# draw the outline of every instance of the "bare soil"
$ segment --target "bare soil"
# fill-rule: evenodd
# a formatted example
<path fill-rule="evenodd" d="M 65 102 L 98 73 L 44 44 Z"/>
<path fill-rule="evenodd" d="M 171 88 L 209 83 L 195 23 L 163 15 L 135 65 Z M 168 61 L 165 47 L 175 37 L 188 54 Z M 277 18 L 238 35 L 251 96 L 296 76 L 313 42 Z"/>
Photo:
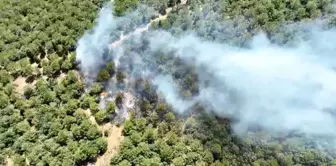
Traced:
<path fill-rule="evenodd" d="M 66 74 L 65 73 L 61 73 L 57 78 L 57 81 L 60 82 L 66 77 Z"/>
<path fill-rule="evenodd" d="M 21 94 L 22 96 L 24 93 L 24 87 L 29 84 L 26 82 L 26 78 L 24 77 L 20 77 L 22 76 L 18 77 L 15 81 L 14 79 L 14 84 L 16 85 L 16 89 L 17 93 Z"/>
<path fill-rule="evenodd" d="M 167 18 L 168 14 L 171 12 L 172 8 L 168 8 L 166 9 L 166 13 L 165 15 L 161 15 L 158 17 L 150 21 L 150 23 L 149 23 L 144 27 L 135 29 L 135 31 L 125 36 L 122 34 L 119 40 L 112 43 L 111 46 L 112 48 L 117 46 L 121 44 L 123 41 L 127 39 L 131 36 L 135 34 L 143 33 L 143 32 L 147 31 L 152 23 L 152 22 L 156 22 Z M 186 0 L 185 1 L 186 3 Z"/>
<path fill-rule="evenodd" d="M 103 126 L 102 127 L 102 131 L 108 131 L 108 136 L 106 137 L 108 145 L 107 150 L 102 156 L 98 157 L 95 164 L 93 165 L 98 166 L 108 166 L 110 163 L 111 158 L 119 153 L 119 147 L 124 137 L 122 135 L 122 127 L 118 127 L 109 123 L 108 123 Z"/>
<path fill-rule="evenodd" d="M 85 114 L 89 117 L 89 119 L 92 123 L 93 124 L 97 126 L 99 129 L 100 127 L 96 121 L 93 115 L 94 114 L 92 114 L 90 109 L 86 109 L 85 111 L 84 109 Z"/>
<path fill-rule="evenodd" d="M 13 160 L 8 157 L 6 159 L 6 166 L 14 166 L 14 164 Z"/>

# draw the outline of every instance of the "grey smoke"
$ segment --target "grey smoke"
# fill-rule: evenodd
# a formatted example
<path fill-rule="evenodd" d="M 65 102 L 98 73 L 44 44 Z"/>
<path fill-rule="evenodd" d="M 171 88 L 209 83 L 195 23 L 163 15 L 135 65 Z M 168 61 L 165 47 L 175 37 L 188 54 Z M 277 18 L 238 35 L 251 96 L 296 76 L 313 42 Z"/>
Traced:
<path fill-rule="evenodd" d="M 77 44 L 76 54 L 76 58 L 80 63 L 81 68 L 82 72 L 89 74 L 93 77 L 98 71 L 100 66 L 106 64 L 105 60 L 111 60 L 111 57 L 108 57 L 110 44 L 120 38 L 121 34 L 128 33 L 128 31 L 133 31 L 138 26 L 143 24 L 142 22 L 143 20 L 147 21 L 153 16 L 154 12 L 153 8 L 141 6 L 134 12 L 129 14 L 124 17 L 117 17 L 113 16 L 112 9 L 113 8 L 112 4 L 108 3 L 100 10 L 98 19 L 96 21 L 96 25 L 90 30 L 85 33 L 79 40 Z"/>
<path fill-rule="evenodd" d="M 239 123 L 236 126 L 236 131 L 241 132 L 251 124 L 257 124 L 270 131 L 284 132 L 293 130 L 302 132 L 308 134 L 328 136 L 332 135 L 335 136 L 335 120 L 331 112 L 328 112 L 324 109 L 334 109 L 336 102 L 334 98 L 336 94 L 336 74 L 333 68 L 335 63 L 333 56 L 336 48 L 333 41 L 336 38 L 334 30 L 323 31 L 312 32 L 310 39 L 302 42 L 294 48 L 288 48 L 272 45 L 264 35 L 257 36 L 252 40 L 251 48 L 247 49 L 237 48 L 223 44 L 208 42 L 203 42 L 194 36 L 188 36 L 181 38 L 172 38 L 167 34 L 158 33 L 153 39 L 153 49 L 172 47 L 181 51 L 181 57 L 187 59 L 193 58 L 196 59 L 196 66 L 206 65 L 209 70 L 214 74 L 215 79 L 231 89 L 235 90 L 241 98 L 239 105 L 239 110 L 235 109 L 231 111 L 229 106 L 227 92 L 217 90 L 224 87 L 201 87 L 200 95 L 196 97 L 202 100 L 207 104 L 220 116 L 227 116 L 239 119 Z M 181 113 L 183 107 L 176 106 L 176 103 L 181 103 L 181 101 L 170 101 Z M 184 51 L 187 48 L 193 48 L 198 52 L 197 54 Z M 171 95 L 166 91 L 166 95 Z"/>
<path fill-rule="evenodd" d="M 119 45 L 115 48 L 111 48 L 110 55 L 114 57 L 126 57 L 130 54 L 141 59 L 141 70 L 146 71 L 147 75 L 154 76 L 153 84 L 157 85 L 159 92 L 163 94 L 167 102 L 172 105 L 176 113 L 185 113 L 193 103 L 201 102 L 218 116 L 234 118 L 238 120 L 233 126 L 235 133 L 247 133 L 249 125 L 258 125 L 270 133 L 297 131 L 310 136 L 318 136 L 336 138 L 335 108 L 336 104 L 336 79 L 334 55 L 336 51 L 336 29 L 322 30 L 319 25 L 305 26 L 307 30 L 304 35 L 298 36 L 294 46 L 289 47 L 272 44 L 264 34 L 257 35 L 251 41 L 248 48 L 242 48 L 223 43 L 218 43 L 204 40 L 191 33 L 177 37 L 165 31 L 151 31 L 136 35 L 132 42 Z M 179 95 L 170 73 L 160 74 L 149 69 L 149 65 L 143 62 L 147 59 L 155 58 L 153 53 L 159 51 L 165 52 L 175 50 L 180 58 L 195 65 L 200 84 L 200 94 L 186 101 Z M 118 23 L 113 17 L 108 7 L 101 11 L 97 26 L 94 29 L 93 33 L 87 33 L 79 40 L 77 50 L 77 57 L 82 63 L 81 67 L 83 71 L 96 67 L 105 62 L 101 51 L 113 42 L 108 36 L 114 30 Z M 119 49 L 127 50 L 130 45 L 143 45 L 141 38 L 147 38 L 149 46 L 147 50 L 140 52 L 135 50 L 127 52 L 123 51 L 114 51 Z M 131 60 L 123 63 L 133 63 Z M 206 80 L 210 83 L 203 84 Z"/>
<path fill-rule="evenodd" d="M 97 25 L 89 32 L 85 33 L 83 37 L 78 41 L 78 45 L 76 51 L 76 56 L 77 60 L 80 60 L 81 64 L 81 68 L 83 72 L 90 72 L 95 71 L 97 66 L 104 64 L 103 58 L 104 52 L 107 48 L 108 44 L 112 42 L 110 35 L 112 31 L 116 29 L 117 23 L 111 11 L 111 6 L 106 6 L 101 9 L 99 17 L 97 21 Z"/>

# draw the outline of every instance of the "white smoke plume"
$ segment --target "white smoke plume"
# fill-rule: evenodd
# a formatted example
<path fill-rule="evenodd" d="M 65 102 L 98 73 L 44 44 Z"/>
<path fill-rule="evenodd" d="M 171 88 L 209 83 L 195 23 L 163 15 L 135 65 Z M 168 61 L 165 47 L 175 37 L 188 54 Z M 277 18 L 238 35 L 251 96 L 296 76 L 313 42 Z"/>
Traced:
<path fill-rule="evenodd" d="M 336 74 L 335 70 L 336 34 L 335 29 L 321 30 L 320 25 L 310 26 L 304 26 L 308 31 L 301 39 L 297 40 L 295 46 L 280 46 L 271 43 L 264 34 L 255 35 L 248 48 L 236 47 L 228 44 L 205 41 L 190 33 L 183 36 L 176 37 L 165 31 L 151 31 L 135 34 L 136 38 L 111 48 L 109 56 L 118 57 L 127 57 L 132 56 L 130 61 L 122 61 L 128 65 L 135 63 L 133 58 L 140 58 L 140 68 L 133 69 L 133 72 L 145 71 L 154 77 L 153 83 L 157 86 L 159 91 L 166 97 L 166 101 L 171 104 L 176 112 L 181 113 L 186 112 L 193 103 L 201 102 L 218 116 L 237 119 L 237 123 L 233 124 L 234 131 L 238 133 L 246 133 L 250 125 L 256 125 L 271 133 L 296 131 L 309 136 L 315 136 L 330 137 L 336 141 L 336 115 L 334 111 L 336 104 Z M 162 73 L 156 72 L 158 65 L 146 64 L 145 60 L 157 58 L 155 52 L 168 52 L 174 50 L 177 56 L 186 62 L 195 65 L 200 85 L 198 95 L 189 100 L 184 100 L 178 93 L 171 75 L 169 72 Z M 100 56 L 102 49 L 111 44 L 107 34 L 118 24 L 108 10 L 101 10 L 99 21 L 92 34 L 85 34 L 78 43 L 77 52 L 77 59 L 82 62 L 81 67 L 83 71 L 97 67 L 105 60 Z M 145 50 L 136 49 L 126 52 L 116 52 L 117 48 L 129 49 L 144 46 L 144 40 L 148 42 Z M 152 70 L 153 66 L 156 70 Z"/>
<path fill-rule="evenodd" d="M 96 70 L 95 68 L 100 65 L 104 64 L 103 59 L 104 51 L 106 51 L 108 44 L 112 42 L 110 35 L 112 31 L 116 29 L 117 25 L 117 23 L 111 12 L 111 10 L 110 6 L 105 6 L 107 7 L 102 8 L 100 14 L 100 16 L 97 21 L 97 25 L 92 29 L 92 32 L 85 33 L 85 34 L 78 42 L 78 46 L 76 50 L 76 58 L 80 60 L 81 64 L 81 68 L 83 72 L 88 72 L 91 70 Z"/>
<path fill-rule="evenodd" d="M 218 116 L 228 116 L 238 119 L 239 123 L 235 126 L 236 131 L 241 132 L 250 125 L 257 124 L 270 131 L 283 132 L 294 130 L 308 134 L 327 136 L 336 136 L 336 130 L 335 118 L 333 115 L 336 102 L 334 97 L 336 94 L 336 74 L 334 69 L 335 61 L 333 57 L 336 47 L 333 43 L 336 33 L 333 29 L 328 31 L 313 31 L 309 40 L 303 41 L 294 48 L 280 47 L 276 45 L 272 45 L 264 35 L 256 36 L 253 40 L 250 48 L 246 49 L 233 47 L 228 45 L 210 42 L 203 42 L 194 36 L 188 36 L 180 38 L 174 38 L 165 33 L 160 32 L 154 35 L 152 39 L 152 49 L 165 48 L 174 48 L 180 51 L 180 57 L 190 60 L 192 57 L 197 66 L 206 66 L 215 78 L 216 86 L 200 87 L 200 94 L 196 100 L 201 100 L 210 106 Z M 173 97 L 167 101 L 172 104 L 181 112 L 185 111 L 183 104 L 176 105 L 182 101 L 173 101 L 179 98 Z M 239 101 L 230 101 L 230 96 L 226 90 L 222 90 L 228 88 L 234 91 L 239 97 Z M 171 91 L 167 91 L 165 87 L 161 87 L 162 91 L 168 96 L 173 96 Z M 193 48 L 194 52 L 188 52 L 189 48 Z M 159 87 L 164 85 L 158 84 Z"/>
<path fill-rule="evenodd" d="M 99 70 L 100 67 L 106 63 L 105 60 L 111 60 L 112 57 L 109 57 L 109 48 L 111 43 L 117 41 L 121 38 L 123 33 L 128 33 L 128 31 L 133 30 L 138 26 L 143 24 L 143 21 L 147 21 L 153 16 L 154 12 L 152 8 L 141 6 L 138 9 L 138 10 L 125 16 L 120 18 L 113 16 L 112 9 L 113 8 L 111 4 L 106 4 L 100 11 L 98 19 L 96 21 L 96 26 L 91 30 L 85 33 L 79 40 L 77 44 L 76 54 L 76 58 L 80 63 L 80 67 L 82 71 L 91 78 L 95 76 Z M 88 78 L 87 81 L 91 81 Z"/>

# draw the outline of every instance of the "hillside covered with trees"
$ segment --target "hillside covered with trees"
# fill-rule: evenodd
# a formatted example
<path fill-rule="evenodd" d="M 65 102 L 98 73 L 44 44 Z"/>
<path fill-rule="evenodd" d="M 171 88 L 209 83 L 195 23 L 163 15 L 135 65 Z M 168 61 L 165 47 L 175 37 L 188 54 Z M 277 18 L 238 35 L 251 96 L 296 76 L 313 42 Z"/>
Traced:
<path fill-rule="evenodd" d="M 67 1 L 57 0 L 32 0 L 28 1 L 10 0 L 1 0 L 0 5 L 0 165 L 85 165 L 93 162 L 108 150 L 107 132 L 102 130 L 103 125 L 109 123 L 122 127 L 123 139 L 119 148 L 119 153 L 106 162 L 106 165 L 135 166 L 193 165 L 202 166 L 242 165 L 265 166 L 287 166 L 296 165 L 327 166 L 336 165 L 336 155 L 334 151 L 321 151 L 297 138 L 285 140 L 270 138 L 263 132 L 258 133 L 267 143 L 248 137 L 243 138 L 233 135 L 230 124 L 230 119 L 220 119 L 206 112 L 202 106 L 196 105 L 190 110 L 191 114 L 182 116 L 175 113 L 172 107 L 159 97 L 155 89 L 148 80 L 138 79 L 131 85 L 136 94 L 136 109 L 129 111 L 129 119 L 118 121 L 119 113 L 127 95 L 122 92 L 115 92 L 114 100 L 107 102 L 105 107 L 100 106 L 100 100 L 109 80 L 113 78 L 122 86 L 127 80 L 128 71 L 116 67 L 114 61 L 109 61 L 99 71 L 93 84 L 88 88 L 84 79 L 85 75 L 80 70 L 80 65 L 76 60 L 76 43 L 85 32 L 93 27 L 100 8 L 105 4 L 107 0 L 71 0 Z M 283 25 L 327 17 L 328 27 L 333 27 L 335 23 L 333 7 L 333 0 L 198 0 L 156 0 L 114 0 L 113 12 L 115 16 L 122 17 L 144 4 L 155 10 L 147 10 L 141 15 L 128 20 L 113 35 L 119 36 L 121 31 L 130 32 L 140 24 L 146 24 L 160 14 L 167 15 L 166 19 L 151 22 L 149 30 L 165 30 L 176 36 L 181 35 L 188 31 L 193 31 L 203 39 L 236 45 L 244 47 L 250 38 L 262 30 L 272 42 L 279 44 L 290 44 L 297 29 L 293 28 L 283 29 Z M 180 70 L 171 70 L 182 94 L 187 98 L 199 93 L 197 76 L 192 66 L 185 64 L 177 58 L 166 56 L 166 58 L 151 59 L 150 63 L 164 66 L 173 65 Z M 129 51 L 146 46 L 130 46 Z M 168 14 L 166 8 L 171 8 Z"/>

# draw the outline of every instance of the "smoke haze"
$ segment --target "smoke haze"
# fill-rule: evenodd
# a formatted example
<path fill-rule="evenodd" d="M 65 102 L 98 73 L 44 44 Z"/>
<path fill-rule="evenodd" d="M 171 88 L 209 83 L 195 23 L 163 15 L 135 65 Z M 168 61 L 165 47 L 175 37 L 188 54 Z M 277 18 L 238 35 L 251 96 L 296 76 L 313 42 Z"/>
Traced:
<path fill-rule="evenodd" d="M 234 131 L 239 134 L 246 134 L 250 125 L 256 125 L 272 134 L 296 131 L 309 136 L 316 136 L 336 138 L 335 110 L 336 102 L 336 79 L 334 54 L 336 47 L 336 33 L 334 29 L 324 30 L 318 25 L 302 25 L 306 30 L 305 34 L 297 36 L 294 46 L 280 46 L 271 43 L 263 33 L 252 38 L 248 47 L 236 47 L 229 44 L 206 41 L 198 37 L 192 32 L 177 37 L 166 31 L 152 30 L 141 33 L 136 33 L 121 43 L 110 47 L 116 40 L 111 33 L 122 35 L 117 29 L 122 19 L 129 19 L 129 15 L 118 19 L 114 18 L 110 7 L 106 7 L 101 10 L 97 25 L 92 32 L 88 32 L 79 40 L 77 50 L 77 58 L 81 63 L 81 70 L 90 73 L 95 73 L 107 59 L 114 59 L 117 64 L 127 66 L 132 65 L 133 69 L 128 69 L 131 77 L 139 77 L 151 75 L 154 79 L 152 83 L 158 87 L 158 91 L 164 95 L 166 100 L 174 109 L 178 113 L 184 113 L 195 103 L 201 103 L 218 116 L 238 119 L 233 126 Z M 199 83 L 199 94 L 187 100 L 180 96 L 168 67 L 164 68 L 164 72 L 158 72 L 160 65 L 149 64 L 158 56 L 157 52 L 173 52 L 180 58 L 191 65 L 195 66 Z M 121 62 L 122 57 L 126 59 Z"/>

